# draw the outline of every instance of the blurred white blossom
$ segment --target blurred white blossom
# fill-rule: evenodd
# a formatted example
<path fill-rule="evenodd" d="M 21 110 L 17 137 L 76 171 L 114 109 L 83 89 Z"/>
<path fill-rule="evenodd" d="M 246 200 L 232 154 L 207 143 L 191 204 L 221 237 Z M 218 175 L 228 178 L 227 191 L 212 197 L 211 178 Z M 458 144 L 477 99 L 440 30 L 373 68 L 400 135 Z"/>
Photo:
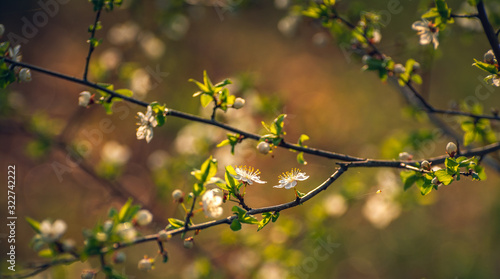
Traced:
<path fill-rule="evenodd" d="M 122 145 L 115 141 L 109 141 L 104 144 L 104 145 L 101 152 L 102 159 L 107 162 L 118 165 L 122 165 L 126 163 L 130 158 L 131 154 L 130 148 L 126 145 Z"/>
<path fill-rule="evenodd" d="M 115 48 L 108 48 L 100 55 L 99 60 L 101 66 L 107 70 L 112 70 L 116 68 L 120 63 L 122 59 L 122 55 L 121 51 Z"/>
<path fill-rule="evenodd" d="M 210 218 L 216 218 L 222 215 L 223 211 L 221 204 L 223 203 L 222 194 L 220 190 L 218 188 L 206 191 L 202 198 L 203 210 L 206 216 Z"/>
<path fill-rule="evenodd" d="M 337 217 L 341 216 L 347 211 L 348 207 L 347 203 L 345 199 L 342 195 L 336 194 L 331 194 L 333 195 L 329 195 L 323 202 L 323 205 L 325 209 L 326 214 L 333 217 Z"/>
<path fill-rule="evenodd" d="M 115 25 L 110 29 L 108 33 L 108 37 L 109 41 L 113 44 L 119 45 L 129 43 L 135 40 L 139 31 L 139 26 L 135 23 L 131 21 L 129 21 L 124 23 Z"/>
<path fill-rule="evenodd" d="M 157 59 L 161 57 L 164 53 L 166 48 L 164 43 L 157 37 L 152 33 L 148 32 L 147 33 L 141 34 L 139 37 L 139 41 L 140 45 L 147 56 L 151 59 Z"/>
<path fill-rule="evenodd" d="M 65 222 L 61 220 L 57 220 L 52 223 L 47 220 L 45 220 L 40 223 L 40 233 L 43 240 L 48 243 L 56 241 L 64 234 L 67 228 L 67 226 Z"/>

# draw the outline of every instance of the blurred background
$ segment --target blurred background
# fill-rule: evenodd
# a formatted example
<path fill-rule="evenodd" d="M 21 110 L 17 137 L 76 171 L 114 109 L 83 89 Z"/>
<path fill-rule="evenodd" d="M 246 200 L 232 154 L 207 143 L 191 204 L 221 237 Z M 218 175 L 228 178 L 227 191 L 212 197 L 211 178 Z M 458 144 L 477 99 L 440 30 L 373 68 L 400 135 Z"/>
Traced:
<path fill-rule="evenodd" d="M 246 99 L 245 108 L 219 113 L 219 120 L 249 132 L 264 134 L 261 121 L 268 123 L 281 113 L 287 114 L 285 128 L 287 142 L 296 142 L 301 134 L 308 134 L 308 146 L 361 157 L 396 159 L 399 152 L 408 151 L 420 159 L 444 154 L 446 143 L 451 140 L 432 125 L 423 114 L 411 109 L 395 86 L 380 81 L 375 73 L 362 72 L 361 58 L 349 53 L 316 22 L 293 16 L 289 12 L 291 1 L 282 0 L 270 1 L 129 1 L 120 8 L 101 16 L 102 28 L 95 35 L 104 40 L 91 57 L 89 80 L 131 89 L 139 100 L 164 102 L 169 108 L 209 117 L 212 108 L 203 109 L 192 95 L 198 88 L 187 79 L 202 79 L 203 69 L 207 71 L 213 82 L 231 78 L 230 93 Z M 416 186 L 404 192 L 398 171 L 390 169 L 350 169 L 326 191 L 302 206 L 281 212 L 280 218 L 257 233 L 256 226 L 245 226 L 235 233 L 226 226 L 213 227 L 196 235 L 194 249 L 183 249 L 183 240 L 176 236 L 165 245 L 171 259 L 165 264 L 157 263 L 153 271 L 146 273 L 137 270 L 137 262 L 145 255 L 155 256 L 157 244 L 149 243 L 124 249 L 128 260 L 116 268 L 130 278 L 494 278 L 500 276 L 500 197 L 498 172 L 486 167 L 487 181 L 478 182 L 465 178 L 422 197 Z M 282 172 L 298 167 L 311 177 L 297 186 L 300 192 L 310 191 L 329 177 L 336 169 L 335 161 L 306 155 L 307 166 L 298 165 L 294 152 L 279 149 L 268 155 L 258 154 L 255 141 L 246 140 L 237 146 L 233 157 L 228 146 L 215 148 L 227 136 L 225 131 L 169 116 L 165 125 L 154 130 L 154 137 L 150 144 L 136 139 L 136 113 L 145 108 L 121 102 L 115 104 L 115 113 L 109 116 L 101 106 L 78 107 L 78 94 L 87 88 L 32 71 L 33 80 L 26 84 L 15 84 L 0 91 L 0 159 L 5 179 L 8 165 L 16 165 L 16 242 L 17 268 L 42 260 L 29 246 L 33 231 L 23 219 L 28 216 L 36 220 L 62 219 L 69 225 L 64 237 L 73 239 L 81 247 L 83 230 L 105 219 L 110 207 L 118 208 L 130 197 L 154 214 L 154 224 L 140 230 L 145 236 L 163 229 L 171 217 L 183 219 L 183 211 L 172 200 L 171 193 L 175 188 L 190 192 L 195 179 L 189 174 L 211 155 L 218 159 L 220 176 L 226 165 L 246 165 L 259 168 L 268 184 L 255 184 L 247 189 L 246 203 L 254 208 L 287 202 L 295 199 L 292 191 L 273 188 Z M 440 33 L 440 46 L 435 52 L 428 46 L 420 46 L 412 26 L 433 1 L 344 1 L 338 2 L 338 10 L 356 23 L 361 10 L 381 12 L 385 24 L 379 49 L 401 64 L 412 57 L 421 63 L 424 82 L 418 89 L 437 108 L 451 108 L 462 102 L 482 105 L 486 113 L 500 104 L 499 89 L 482 85 L 484 73 L 471 66 L 474 58 L 480 60 L 489 48 L 485 35 L 477 31 L 477 21 L 464 19 Z M 30 1 L 0 1 L 0 22 L 7 28 L 3 38 L 20 44 L 24 62 L 76 77 L 82 77 L 88 49 L 88 28 L 95 16 L 88 1 Z M 100 268 L 97 258 L 86 262 L 50 269 L 34 278 L 79 278 L 82 269 Z M 500 5 L 486 1 L 494 24 L 500 16 Z M 454 12 L 467 11 L 465 1 L 447 1 Z M 461 134 L 459 118 L 443 117 L 444 121 Z M 2 228 L 1 251 L 7 251 L 6 235 Z M 230 216 L 233 203 L 224 204 L 224 216 Z M 198 223 L 209 221 L 202 213 L 193 218 Z M 6 197 L 0 200 L 1 212 L 7 207 Z M 8 273 L 3 260 L 2 271 Z"/>

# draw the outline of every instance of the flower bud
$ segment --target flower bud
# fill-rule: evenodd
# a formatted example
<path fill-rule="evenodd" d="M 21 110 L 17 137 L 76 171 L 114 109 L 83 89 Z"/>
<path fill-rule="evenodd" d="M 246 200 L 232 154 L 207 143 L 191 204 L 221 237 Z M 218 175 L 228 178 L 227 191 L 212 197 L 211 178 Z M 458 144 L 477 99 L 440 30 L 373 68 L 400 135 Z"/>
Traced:
<path fill-rule="evenodd" d="M 257 147 L 258 151 L 263 154 L 268 154 L 271 148 L 269 144 L 270 143 L 268 143 L 264 141 L 263 141 L 261 142 L 257 145 Z"/>
<path fill-rule="evenodd" d="M 431 182 L 432 184 L 438 186 L 440 184 L 441 184 L 437 177 L 434 177 Z"/>
<path fill-rule="evenodd" d="M 407 152 L 401 152 L 403 153 L 399 153 L 399 159 L 402 161 L 411 161 L 413 157 L 413 155 L 412 155 Z"/>
<path fill-rule="evenodd" d="M 488 63 L 489 64 L 495 64 L 495 56 L 493 50 L 491 50 L 487 51 L 484 55 L 484 62 Z"/>
<path fill-rule="evenodd" d="M 148 258 L 146 255 L 143 260 L 142 258 L 138 263 L 138 269 L 142 271 L 148 271 L 153 269 L 154 259 Z"/>
<path fill-rule="evenodd" d="M 162 231 L 158 232 L 158 240 L 159 240 L 163 242 L 164 242 L 168 241 L 171 237 L 171 235 L 166 232 L 168 231 L 164 230 L 160 230 Z"/>
<path fill-rule="evenodd" d="M 30 82 L 32 78 L 31 79 L 31 74 L 30 69 L 25 68 L 21 68 L 20 72 L 19 73 L 19 80 L 22 82 Z"/>
<path fill-rule="evenodd" d="M 457 147 L 455 143 L 451 142 L 449 142 L 446 147 L 446 152 L 449 156 L 453 158 L 455 155 L 457 151 Z"/>
<path fill-rule="evenodd" d="M 84 91 L 80 93 L 78 101 L 79 101 L 79 106 L 86 107 L 90 104 L 91 98 L 92 97 L 89 91 Z"/>
<path fill-rule="evenodd" d="M 139 226 L 145 226 L 151 223 L 153 217 L 151 213 L 147 210 L 143 209 L 144 210 L 139 210 L 136 214 L 135 218 L 136 222 Z"/>
<path fill-rule="evenodd" d="M 242 108 L 245 104 L 245 100 L 242 98 L 239 97 L 235 99 L 233 106 L 234 109 L 238 109 Z"/>
<path fill-rule="evenodd" d="M 113 262 L 113 263 L 118 264 L 125 262 L 126 258 L 126 254 L 124 252 L 120 251 L 114 253 L 112 258 Z"/>
<path fill-rule="evenodd" d="M 177 189 L 172 192 L 172 196 L 175 202 L 177 202 L 182 203 L 183 201 L 184 194 L 181 190 Z"/>
<path fill-rule="evenodd" d="M 191 249 L 194 245 L 194 239 L 193 237 L 189 237 L 185 239 L 184 242 L 184 247 L 188 249 Z"/>
<path fill-rule="evenodd" d="M 401 74 L 405 73 L 406 69 L 405 68 L 402 64 L 395 64 L 394 66 L 394 70 L 393 70 L 395 74 Z"/>
<path fill-rule="evenodd" d="M 5 28 L 3 24 L 0 24 L 0 37 L 2 37 L 5 31 Z"/>
<path fill-rule="evenodd" d="M 430 170 L 431 168 L 431 163 L 426 160 L 424 160 L 423 162 L 422 160 L 421 167 L 422 169 L 426 170 Z"/>
<path fill-rule="evenodd" d="M 81 279 L 94 279 L 96 274 L 97 273 L 93 270 L 83 270 L 81 274 Z"/>

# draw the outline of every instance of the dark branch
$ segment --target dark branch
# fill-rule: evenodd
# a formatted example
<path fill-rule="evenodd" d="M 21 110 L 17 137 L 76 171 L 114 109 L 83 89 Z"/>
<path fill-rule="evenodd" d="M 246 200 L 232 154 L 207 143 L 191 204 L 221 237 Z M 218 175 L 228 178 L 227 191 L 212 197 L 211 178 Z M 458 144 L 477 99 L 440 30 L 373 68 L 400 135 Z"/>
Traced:
<path fill-rule="evenodd" d="M 480 20 L 483 27 L 484 32 L 488 39 L 490 45 L 497 59 L 500 59 L 500 48 L 498 38 L 495 33 L 495 32 L 488 19 L 485 9 L 483 1 L 479 1 L 476 6 L 478 11 L 478 16 Z"/>
<path fill-rule="evenodd" d="M 99 20 L 99 19 L 102 9 L 99 9 L 96 14 L 96 15 L 93 27 L 91 31 L 91 36 L 89 40 L 89 49 L 88 54 L 86 58 L 85 71 L 84 69 L 83 80 L 86 81 L 87 81 L 88 68 L 89 66 L 91 56 L 95 48 L 92 41 L 95 37 L 95 34 Z"/>

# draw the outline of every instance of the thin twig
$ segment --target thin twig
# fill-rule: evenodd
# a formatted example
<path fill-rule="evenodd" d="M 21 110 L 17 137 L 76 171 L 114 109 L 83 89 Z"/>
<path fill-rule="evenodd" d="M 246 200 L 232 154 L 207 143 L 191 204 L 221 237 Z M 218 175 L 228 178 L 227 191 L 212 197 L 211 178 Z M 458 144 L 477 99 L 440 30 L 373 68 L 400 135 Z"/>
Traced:
<path fill-rule="evenodd" d="M 93 27 L 91 31 L 91 36 L 89 40 L 89 49 L 88 54 L 86 58 L 86 61 L 85 68 L 83 76 L 83 80 L 87 81 L 87 77 L 90 60 L 92 54 L 95 48 L 93 42 L 92 42 L 95 37 L 95 34 L 99 20 L 100 15 L 102 10 L 102 8 L 97 11 Z"/>

